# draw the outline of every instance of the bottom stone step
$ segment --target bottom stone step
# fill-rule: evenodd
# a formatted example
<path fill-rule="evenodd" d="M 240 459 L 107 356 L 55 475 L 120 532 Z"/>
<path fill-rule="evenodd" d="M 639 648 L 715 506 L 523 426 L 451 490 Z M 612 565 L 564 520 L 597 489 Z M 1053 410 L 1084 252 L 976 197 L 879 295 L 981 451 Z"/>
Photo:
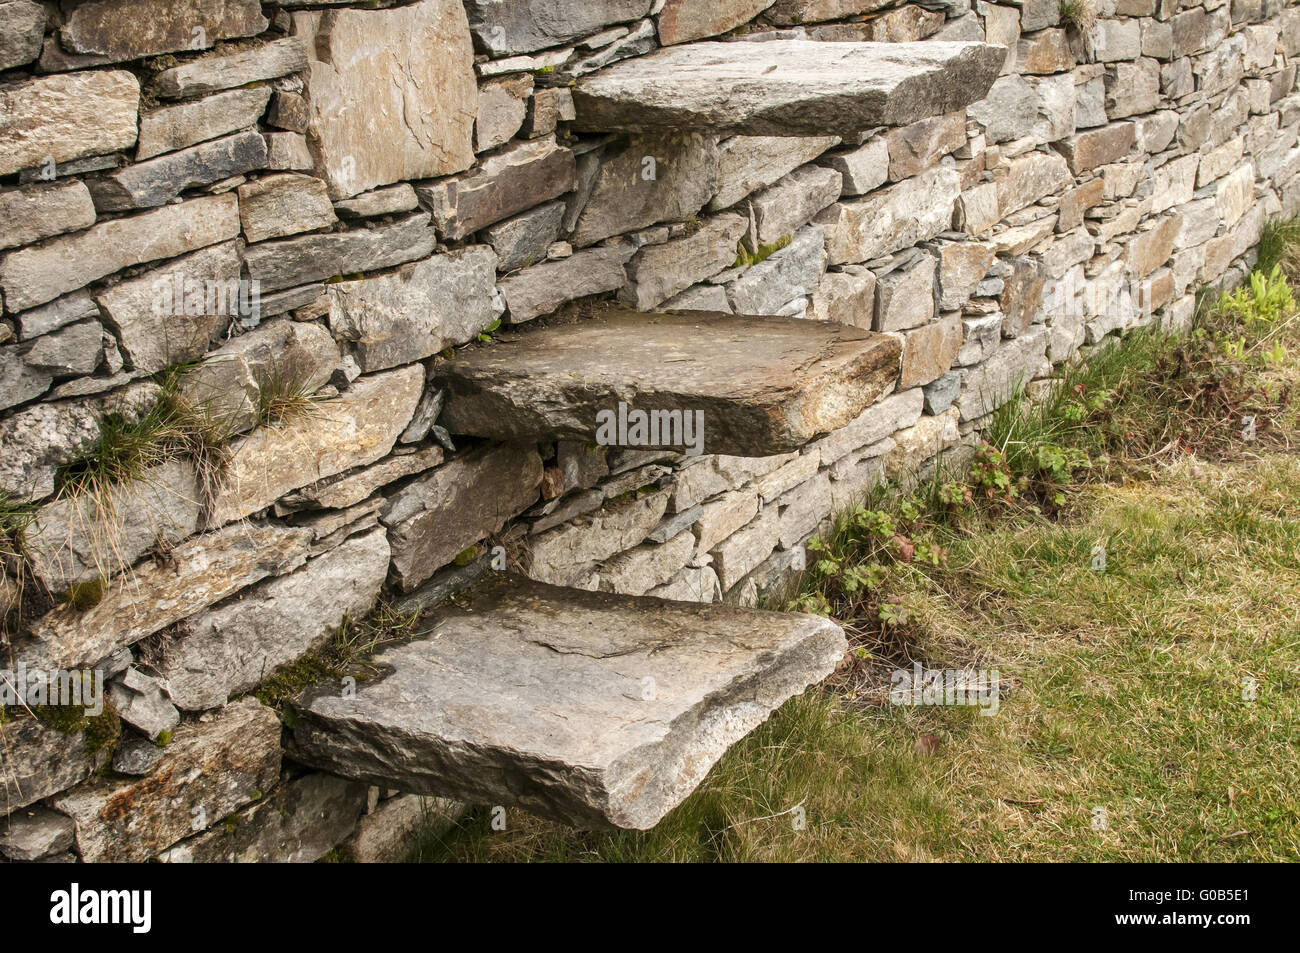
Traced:
<path fill-rule="evenodd" d="M 299 700 L 290 745 L 291 756 L 332 773 L 408 792 L 440 795 L 478 804 L 511 805 L 579 827 L 650 828 L 694 790 L 721 755 L 789 698 L 828 676 L 848 647 L 841 629 L 826 618 L 558 588 L 510 575 L 491 575 L 462 606 L 439 610 L 421 627 L 431 634 L 371 658 L 382 673 L 349 691 L 319 686 Z"/>

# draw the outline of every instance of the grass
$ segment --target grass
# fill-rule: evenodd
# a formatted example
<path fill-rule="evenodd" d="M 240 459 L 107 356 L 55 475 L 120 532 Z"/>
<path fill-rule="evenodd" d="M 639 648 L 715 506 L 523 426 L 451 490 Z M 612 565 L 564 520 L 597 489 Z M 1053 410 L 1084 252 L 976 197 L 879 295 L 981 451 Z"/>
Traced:
<path fill-rule="evenodd" d="M 315 414 L 318 400 L 313 389 L 295 376 L 274 365 L 270 365 L 258 382 L 257 422 L 259 426 L 275 426 L 294 419 L 309 417 Z"/>
<path fill-rule="evenodd" d="M 1242 295 L 1223 295 L 1204 309 L 1193 332 L 1180 338 L 1142 330 L 1060 374 L 1057 385 L 1035 401 L 1020 393 L 994 417 L 966 475 L 940 474 L 908 494 L 879 489 L 810 549 L 807 570 L 790 607 L 829 613 L 845 627 L 853 651 L 821 689 L 796 697 L 722 758 L 699 789 L 650 832 L 581 832 L 511 809 L 504 832 L 491 828 L 489 808 L 477 808 L 447 833 L 431 832 L 414 843 L 412 859 L 424 861 L 660 861 L 877 860 L 1282 861 L 1300 856 L 1300 497 L 1300 456 L 1290 453 L 1298 417 L 1291 386 L 1300 370 L 1296 309 L 1269 286 L 1273 264 L 1294 281 L 1290 239 L 1280 239 L 1262 260 L 1270 268 Z M 917 659 L 930 668 L 997 669 L 1001 693 L 996 716 L 957 706 L 904 707 L 888 704 L 889 674 Z M 1256 414 L 1255 440 L 1243 440 L 1242 415 Z M 1270 299 L 1285 305 L 1268 316 Z"/>
<path fill-rule="evenodd" d="M 233 435 L 227 422 L 208 413 L 185 395 L 181 386 L 187 367 L 178 364 L 155 377 L 159 387 L 158 397 L 152 407 L 138 418 L 110 415 L 101 420 L 98 440 L 85 452 L 61 467 L 56 477 L 56 498 L 91 497 L 111 511 L 113 487 L 144 478 L 151 468 L 180 456 L 190 457 L 204 482 L 210 486 L 217 481 L 227 459 L 227 445 Z"/>
<path fill-rule="evenodd" d="M 1095 24 L 1098 18 L 1098 12 L 1093 0 L 1061 0 L 1060 7 L 1061 19 L 1065 26 L 1085 35 Z"/>

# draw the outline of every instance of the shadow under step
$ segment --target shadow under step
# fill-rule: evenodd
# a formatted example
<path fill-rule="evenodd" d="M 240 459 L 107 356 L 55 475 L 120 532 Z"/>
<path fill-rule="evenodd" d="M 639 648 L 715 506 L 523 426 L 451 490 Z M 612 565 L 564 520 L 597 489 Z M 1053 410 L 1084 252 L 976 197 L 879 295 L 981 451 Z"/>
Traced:
<path fill-rule="evenodd" d="M 687 449 L 688 453 L 764 456 L 796 450 L 818 436 L 848 424 L 894 384 L 899 368 L 900 344 L 895 337 L 838 324 L 790 317 L 750 317 L 708 312 L 644 313 L 605 303 L 590 318 L 528 330 L 503 332 L 492 344 L 469 346 L 435 370 L 435 380 L 448 396 L 439 423 L 451 432 L 506 441 L 570 439 L 611 446 Z M 637 431 L 635 411 L 645 413 L 646 429 Z M 699 423 L 704 435 L 683 432 Z M 681 411 L 673 418 L 651 412 Z"/>
<path fill-rule="evenodd" d="M 998 75 L 1007 54 L 1005 47 L 976 42 L 826 42 L 803 40 L 776 40 L 760 42 L 702 42 L 669 47 L 648 55 L 625 60 L 579 79 L 573 91 L 576 113 L 575 128 L 587 131 L 706 130 L 712 135 L 812 136 L 838 134 L 846 138 L 877 126 L 898 126 L 961 109 L 985 97 Z"/>
<path fill-rule="evenodd" d="M 382 673 L 358 684 L 349 698 L 334 684 L 307 694 L 298 704 L 288 751 L 300 761 L 339 775 L 406 792 L 441 795 L 476 804 L 510 805 L 578 827 L 649 829 L 694 790 L 721 755 L 790 698 L 829 675 L 848 647 L 841 628 L 826 618 L 552 587 L 515 576 L 495 574 L 470 593 L 468 604 L 439 609 L 424 624 L 428 637 L 380 652 L 370 660 Z"/>

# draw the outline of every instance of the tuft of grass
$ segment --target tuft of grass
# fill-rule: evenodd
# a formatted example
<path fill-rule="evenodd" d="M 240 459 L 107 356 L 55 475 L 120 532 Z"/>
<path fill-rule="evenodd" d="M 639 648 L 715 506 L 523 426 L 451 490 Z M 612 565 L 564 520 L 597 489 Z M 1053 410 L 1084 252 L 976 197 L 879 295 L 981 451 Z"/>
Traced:
<path fill-rule="evenodd" d="M 1061 19 L 1065 26 L 1081 34 L 1087 34 L 1095 24 L 1098 18 L 1098 12 L 1094 0 L 1061 0 L 1060 9 Z"/>
<path fill-rule="evenodd" d="M 0 644 L 8 643 L 13 632 L 20 628 L 24 593 L 32 582 L 30 560 L 26 550 L 26 534 L 37 513 L 37 506 L 33 503 L 15 498 L 0 490 Z"/>
<path fill-rule="evenodd" d="M 1260 273 L 1271 274 L 1274 268 L 1280 266 L 1288 278 L 1293 281 L 1300 278 L 1300 218 L 1285 220 L 1271 220 L 1265 224 L 1258 248 L 1258 258 L 1256 268 Z"/>
<path fill-rule="evenodd" d="M 86 452 L 62 466 L 56 476 L 56 497 L 61 498 L 93 497 L 108 512 L 113 512 L 112 488 L 145 478 L 151 468 L 176 457 L 187 456 L 192 459 L 207 489 L 215 489 L 228 457 L 227 445 L 232 435 L 229 424 L 211 415 L 183 394 L 180 382 L 187 367 L 178 365 L 161 372 L 155 379 L 159 385 L 158 398 L 148 412 L 133 420 L 119 415 L 110 415 L 101 420 L 99 439 Z"/>
<path fill-rule="evenodd" d="M 258 381 L 258 396 L 257 417 L 259 426 L 276 426 L 289 421 L 313 416 L 317 412 L 315 392 L 296 376 L 275 365 L 270 365 Z"/>

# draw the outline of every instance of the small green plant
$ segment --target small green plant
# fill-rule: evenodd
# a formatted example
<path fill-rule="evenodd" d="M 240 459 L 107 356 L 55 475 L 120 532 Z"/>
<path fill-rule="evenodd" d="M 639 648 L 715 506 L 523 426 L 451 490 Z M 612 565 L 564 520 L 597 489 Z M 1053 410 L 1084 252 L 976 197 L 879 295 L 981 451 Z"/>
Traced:
<path fill-rule="evenodd" d="M 501 327 L 501 318 L 497 318 L 482 331 L 477 337 L 478 340 L 485 343 L 493 341 L 493 333 Z"/>
<path fill-rule="evenodd" d="M 792 240 L 792 234 L 787 234 L 770 243 L 761 245 L 751 253 L 742 241 L 737 243 L 737 256 L 732 267 L 751 267 L 765 260 L 777 251 L 789 246 Z"/>
<path fill-rule="evenodd" d="M 973 490 L 987 500 L 999 500 L 1010 503 L 1016 494 L 1011 472 L 1005 453 L 984 440 L 977 449 L 970 468 L 970 478 Z"/>
<path fill-rule="evenodd" d="M 102 601 L 107 591 L 107 585 L 101 576 L 96 578 L 70 586 L 66 595 L 66 603 L 77 612 L 85 612 L 97 605 Z"/>
<path fill-rule="evenodd" d="M 1288 282 L 1279 265 L 1275 265 L 1267 275 L 1260 271 L 1252 272 L 1247 286 L 1242 286 L 1230 294 L 1223 294 L 1219 303 L 1220 310 L 1233 312 L 1249 327 L 1257 322 L 1271 324 L 1293 315 L 1296 309 L 1296 303 Z"/>

